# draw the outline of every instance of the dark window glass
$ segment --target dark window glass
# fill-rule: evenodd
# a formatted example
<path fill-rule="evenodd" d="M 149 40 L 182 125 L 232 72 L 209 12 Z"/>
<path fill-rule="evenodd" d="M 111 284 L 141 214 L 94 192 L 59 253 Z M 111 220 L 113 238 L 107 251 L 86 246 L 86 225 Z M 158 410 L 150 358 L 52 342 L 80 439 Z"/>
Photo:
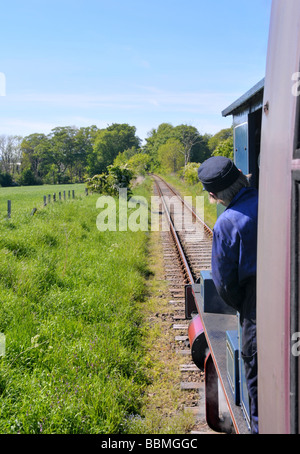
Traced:
<path fill-rule="evenodd" d="M 296 158 L 300 158 L 300 94 L 298 94 L 297 97 L 297 107 L 296 114 L 295 133 L 295 144 L 294 157 Z"/>
<path fill-rule="evenodd" d="M 295 130 L 296 136 L 296 148 L 298 156 L 300 153 L 300 99 L 298 96 L 297 118 L 296 116 L 296 126 Z"/>
<path fill-rule="evenodd" d="M 300 295 L 299 275 L 300 265 L 300 172 L 296 171 L 292 173 L 292 211 L 291 240 L 291 295 L 290 318 L 290 334 L 291 346 L 290 367 L 290 378 L 291 430 L 292 433 L 300 433 L 300 398 L 300 381 L 299 383 L 300 371 L 299 351 L 300 345 L 299 341 L 300 335 L 300 321 L 299 317 Z"/>

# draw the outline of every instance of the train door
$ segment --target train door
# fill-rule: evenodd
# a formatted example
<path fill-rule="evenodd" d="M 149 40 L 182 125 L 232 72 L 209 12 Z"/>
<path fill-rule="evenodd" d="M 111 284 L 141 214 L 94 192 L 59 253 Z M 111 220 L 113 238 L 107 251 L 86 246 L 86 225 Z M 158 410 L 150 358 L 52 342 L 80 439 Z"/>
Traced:
<path fill-rule="evenodd" d="M 250 112 L 247 117 L 247 121 L 237 125 L 234 128 L 234 161 L 237 167 L 246 175 L 251 175 L 251 186 L 258 188 L 259 184 L 259 170 L 260 148 L 261 127 L 262 111 L 262 107 L 252 112 Z"/>
<path fill-rule="evenodd" d="M 262 112 L 262 108 L 260 108 L 253 112 L 248 115 L 249 142 L 249 150 L 251 151 L 249 154 L 249 174 L 251 174 L 251 185 L 254 187 L 259 188 L 259 175 L 260 153 L 261 131 Z"/>
<path fill-rule="evenodd" d="M 259 433 L 264 434 L 300 433 L 299 420 L 299 377 L 300 332 L 299 319 L 300 289 L 299 280 L 299 241 L 300 204 L 299 101 L 299 94 L 294 92 L 299 72 L 300 56 L 300 0 L 273 0 L 272 7 L 265 80 L 262 121 L 259 193 L 257 288 L 258 375 L 258 395 Z"/>
<path fill-rule="evenodd" d="M 248 122 L 244 122 L 239 124 L 234 127 L 234 161 L 236 166 L 246 175 L 249 173 L 248 145 Z"/>
<path fill-rule="evenodd" d="M 235 101 L 228 107 L 221 112 L 224 117 L 232 115 L 233 119 L 234 151 L 234 161 L 237 167 L 246 175 L 251 174 L 251 186 L 258 188 L 259 184 L 259 169 L 260 155 L 261 133 L 262 112 L 263 104 L 264 82 L 264 78 L 243 95 Z"/>

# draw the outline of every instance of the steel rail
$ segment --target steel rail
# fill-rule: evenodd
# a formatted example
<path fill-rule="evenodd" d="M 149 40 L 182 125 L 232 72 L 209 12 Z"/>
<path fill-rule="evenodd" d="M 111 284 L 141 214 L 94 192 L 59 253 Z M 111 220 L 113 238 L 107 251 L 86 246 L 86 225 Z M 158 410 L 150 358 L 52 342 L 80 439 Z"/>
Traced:
<path fill-rule="evenodd" d="M 213 232 L 207 225 L 200 217 L 192 207 L 184 201 L 179 193 L 168 183 L 161 177 L 158 175 L 152 175 L 156 178 L 160 179 L 179 199 L 183 205 L 191 211 L 193 217 L 202 224 L 206 233 L 212 238 L 213 236 Z"/>
<path fill-rule="evenodd" d="M 190 268 L 183 249 L 179 238 L 177 234 L 176 230 L 166 203 L 161 189 L 157 181 L 154 179 L 155 183 L 163 204 L 166 215 L 168 219 L 169 224 L 171 233 L 174 239 L 177 249 L 179 253 L 182 264 L 185 271 L 185 273 L 190 284 L 194 284 L 195 283 L 193 275 Z"/>

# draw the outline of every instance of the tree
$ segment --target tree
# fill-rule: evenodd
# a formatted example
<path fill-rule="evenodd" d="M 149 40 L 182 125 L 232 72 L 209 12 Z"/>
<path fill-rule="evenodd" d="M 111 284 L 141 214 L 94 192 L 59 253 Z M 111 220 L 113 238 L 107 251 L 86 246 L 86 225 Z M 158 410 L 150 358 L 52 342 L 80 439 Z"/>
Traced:
<path fill-rule="evenodd" d="M 120 153 L 119 152 L 117 156 L 114 160 L 114 165 L 121 166 L 125 165 L 133 156 L 140 153 L 140 150 L 135 147 L 131 147 L 130 149 L 127 149 Z"/>
<path fill-rule="evenodd" d="M 99 130 L 96 136 L 93 151 L 89 158 L 89 172 L 91 175 L 99 173 L 105 172 L 108 166 L 111 165 L 118 154 L 123 152 L 127 149 L 134 147 L 139 148 L 140 146 L 140 140 L 136 135 L 136 128 L 127 124 L 113 124 L 107 128 Z"/>
<path fill-rule="evenodd" d="M 156 130 L 152 129 L 149 134 L 144 147 L 144 151 L 151 156 L 152 163 L 152 167 L 159 166 L 158 151 L 160 146 L 166 144 L 167 141 L 172 138 L 179 140 L 183 146 L 184 152 L 184 165 L 191 161 L 196 162 L 202 162 L 211 155 L 208 145 L 208 141 L 211 135 L 206 134 L 201 136 L 195 127 L 183 124 L 175 127 L 168 123 L 162 123 Z"/>
<path fill-rule="evenodd" d="M 18 180 L 18 183 L 25 186 L 42 184 L 41 180 L 37 178 L 36 177 L 33 172 L 30 168 L 23 170 Z"/>
<path fill-rule="evenodd" d="M 195 145 L 200 143 L 201 141 L 201 137 L 199 133 L 196 128 L 191 126 L 185 125 L 180 125 L 175 128 L 175 136 L 179 139 L 183 146 L 184 152 L 184 165 L 186 166 L 190 161 L 190 160 L 192 149 Z"/>
<path fill-rule="evenodd" d="M 50 148 L 49 140 L 46 135 L 42 134 L 35 133 L 28 136 L 24 138 L 21 144 L 22 157 L 21 170 L 25 170 L 29 169 L 33 172 L 35 177 L 43 177 L 45 173 L 43 167 L 45 164 L 45 159 L 48 164 L 49 158 L 49 146 Z"/>
<path fill-rule="evenodd" d="M 195 144 L 192 148 L 190 158 L 190 162 L 197 162 L 195 163 L 203 162 L 210 157 L 211 157 L 211 152 L 209 148 L 208 143 L 210 139 L 212 136 L 211 135 L 206 133 L 207 134 L 200 135 L 201 140 Z"/>
<path fill-rule="evenodd" d="M 232 160 L 234 159 L 233 146 L 233 142 L 231 137 L 228 138 L 220 142 L 213 152 L 213 156 L 224 156 Z"/>
<path fill-rule="evenodd" d="M 0 173 L 0 186 L 5 187 L 9 187 L 13 185 L 13 181 L 12 177 L 10 173 L 5 172 L 4 174 Z"/>
<path fill-rule="evenodd" d="M 167 123 L 161 123 L 157 129 L 152 129 L 148 134 L 148 138 L 146 138 L 146 143 L 144 147 L 144 152 L 150 156 L 151 160 L 151 166 L 153 170 L 160 165 L 158 154 L 158 150 L 160 146 L 165 144 L 169 138 L 174 137 L 174 128 L 171 124 Z"/>
<path fill-rule="evenodd" d="M 0 138 L 0 152 L 1 170 L 5 173 L 9 173 L 13 175 L 14 173 L 19 171 L 21 160 L 21 146 L 22 137 L 14 135 L 7 135 L 9 136 L 2 135 Z"/>
<path fill-rule="evenodd" d="M 76 159 L 75 161 L 75 165 L 73 169 L 74 173 L 74 177 L 78 179 L 78 181 L 82 181 L 83 175 L 85 174 L 88 161 L 89 157 L 93 152 L 93 148 L 98 130 L 98 129 L 94 124 L 90 127 L 83 127 L 79 129 L 74 139 L 74 145 L 76 149 L 75 154 Z"/>
<path fill-rule="evenodd" d="M 232 156 L 230 145 L 233 141 L 231 128 L 222 130 L 213 136 L 207 134 L 201 135 L 195 127 L 184 124 L 174 127 L 169 123 L 163 123 L 149 132 L 145 145 L 141 149 L 141 140 L 136 135 L 136 128 L 127 124 L 113 124 L 101 130 L 94 126 L 78 128 L 74 126 L 56 127 L 47 135 L 35 133 L 22 139 L 16 136 L 0 136 L 0 171 L 13 175 L 13 173 L 30 169 L 34 175 L 35 181 L 41 181 L 45 183 L 57 183 L 80 182 L 91 176 L 107 172 L 108 166 L 113 164 L 121 167 L 128 163 L 137 172 L 153 171 L 161 166 L 171 172 L 179 170 L 180 166 L 185 166 L 190 162 L 201 163 L 214 153 Z M 21 161 L 21 170 L 17 167 Z M 29 181 L 30 173 L 25 177 Z"/>
<path fill-rule="evenodd" d="M 57 127 L 52 129 L 49 136 L 50 140 L 51 152 L 52 163 L 54 164 L 56 171 L 57 182 L 59 183 L 63 182 L 63 177 L 66 173 L 67 169 L 69 169 L 72 176 L 72 170 L 73 166 L 76 161 L 76 156 L 75 137 L 78 131 L 78 129 L 74 127 Z"/>
<path fill-rule="evenodd" d="M 211 153 L 213 154 L 214 151 L 220 143 L 228 139 L 231 139 L 233 143 L 233 129 L 231 128 L 226 128 L 228 129 L 223 129 L 211 137 L 210 138 L 208 141 L 208 146 Z"/>
<path fill-rule="evenodd" d="M 135 154 L 128 160 L 127 165 L 128 169 L 132 170 L 132 172 L 136 175 L 145 175 L 146 171 L 150 170 L 149 169 L 150 163 L 150 156 L 144 153 L 137 153 L 139 154 Z"/>
<path fill-rule="evenodd" d="M 184 165 L 185 159 L 185 152 L 184 147 L 179 140 L 174 138 L 170 138 L 167 142 L 159 147 L 158 152 L 158 157 L 162 167 L 165 171 L 170 172 L 176 172 Z"/>

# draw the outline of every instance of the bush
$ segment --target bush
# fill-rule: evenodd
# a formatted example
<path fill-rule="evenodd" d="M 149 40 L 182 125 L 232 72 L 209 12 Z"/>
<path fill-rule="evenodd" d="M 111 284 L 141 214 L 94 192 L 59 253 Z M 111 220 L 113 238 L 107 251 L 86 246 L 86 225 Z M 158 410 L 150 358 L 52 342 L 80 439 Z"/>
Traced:
<path fill-rule="evenodd" d="M 233 145 L 233 141 L 232 137 L 230 137 L 225 140 L 221 141 L 215 149 L 212 154 L 214 156 L 224 156 L 232 160 L 234 159 Z"/>
<path fill-rule="evenodd" d="M 138 153 L 140 154 L 136 154 L 129 159 L 128 162 L 128 168 L 133 171 L 136 175 L 145 175 L 148 170 L 149 170 L 150 164 L 150 156 L 146 154 Z"/>
<path fill-rule="evenodd" d="M 91 178 L 88 178 L 86 181 L 87 188 L 92 192 L 101 193 L 106 193 L 107 187 L 107 174 L 98 174 L 100 175 L 95 175 Z"/>
<path fill-rule="evenodd" d="M 0 174 L 0 186 L 4 187 L 8 187 L 13 186 L 13 181 L 12 176 L 8 173 L 2 173 L 4 174 Z"/>
<path fill-rule="evenodd" d="M 119 189 L 124 188 L 129 189 L 131 180 L 133 177 L 133 172 L 126 167 L 115 166 L 111 165 L 112 166 L 108 166 L 108 173 L 104 173 L 100 174 L 88 179 L 86 183 L 88 188 L 93 192 L 98 193 L 112 195 L 118 195 Z"/>
<path fill-rule="evenodd" d="M 200 165 L 199 163 L 193 163 L 188 163 L 184 169 L 183 170 L 183 177 L 185 181 L 186 182 L 190 185 L 194 185 L 198 183 L 199 183 L 198 173 L 198 169 Z"/>
<path fill-rule="evenodd" d="M 35 176 L 31 169 L 26 169 L 24 170 L 23 170 L 19 178 L 19 184 L 23 186 L 28 186 L 39 185 L 43 184 L 41 180 Z"/>

